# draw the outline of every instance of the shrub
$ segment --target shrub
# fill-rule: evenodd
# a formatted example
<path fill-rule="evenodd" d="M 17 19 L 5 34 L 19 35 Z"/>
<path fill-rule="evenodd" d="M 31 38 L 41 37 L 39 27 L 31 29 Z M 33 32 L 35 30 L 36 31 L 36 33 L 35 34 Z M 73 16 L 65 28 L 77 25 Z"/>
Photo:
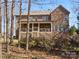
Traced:
<path fill-rule="evenodd" d="M 69 34 L 72 35 L 75 33 L 76 33 L 77 30 L 75 26 L 72 26 L 69 31 Z"/>
<path fill-rule="evenodd" d="M 46 51 L 50 49 L 50 40 L 46 39 L 41 37 L 42 38 L 32 38 L 29 42 L 30 49 L 31 48 L 38 48 L 43 50 L 47 50 Z"/>
<path fill-rule="evenodd" d="M 37 59 L 37 57 L 32 57 L 32 59 Z"/>
<path fill-rule="evenodd" d="M 79 46 L 78 43 L 79 45 L 78 41 L 73 41 L 73 43 L 69 35 L 68 36 L 64 35 L 61 36 L 56 38 L 52 38 L 51 40 L 44 38 L 45 37 L 35 38 L 29 39 L 29 48 L 32 49 L 38 49 L 42 51 L 48 51 L 48 52 L 52 50 L 53 48 L 57 48 L 63 50 L 61 49 L 65 50 L 69 50 L 73 49 L 77 46 Z M 21 43 L 21 46 L 25 48 L 26 46 L 26 40 L 21 40 L 20 45 Z M 76 37 L 75 39 L 77 39 Z"/>
<path fill-rule="evenodd" d="M 13 40 L 10 44 L 10 45 L 15 46 L 19 45 L 18 44 L 18 40 Z"/>

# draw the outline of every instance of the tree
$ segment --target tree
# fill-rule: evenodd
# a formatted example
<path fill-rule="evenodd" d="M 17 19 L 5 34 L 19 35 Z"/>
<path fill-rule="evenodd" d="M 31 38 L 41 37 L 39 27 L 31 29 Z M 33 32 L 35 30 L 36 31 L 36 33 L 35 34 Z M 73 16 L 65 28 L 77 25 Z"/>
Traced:
<path fill-rule="evenodd" d="M 27 25 L 26 29 L 27 27 L 26 34 L 26 51 L 28 51 L 29 43 L 29 23 L 30 11 L 31 4 L 31 0 L 28 0 L 28 12 L 27 21 Z"/>
<path fill-rule="evenodd" d="M 12 0 L 11 9 L 11 33 L 10 31 L 11 35 L 10 33 L 11 37 L 10 44 L 12 42 L 13 36 L 13 27 L 14 23 L 13 25 L 14 21 L 13 23 L 14 19 L 13 13 L 14 9 L 14 5 L 15 1 L 13 0 Z"/>
<path fill-rule="evenodd" d="M 78 24 L 77 22 L 78 26 L 78 31 L 79 29 L 79 12 L 77 16 Z"/>
<path fill-rule="evenodd" d="M 5 19 L 6 25 L 6 36 L 5 34 L 6 38 L 5 37 L 6 40 L 6 51 L 8 54 L 9 50 L 9 46 L 8 35 L 8 22 L 9 24 L 8 17 L 8 0 L 4 0 L 5 2 L 5 17 L 6 21 Z"/>
<path fill-rule="evenodd" d="M 73 34 L 76 33 L 76 29 L 77 30 L 75 26 L 72 26 L 69 31 L 70 36 L 71 35 L 75 35 Z"/>
<path fill-rule="evenodd" d="M 79 14 L 78 12 L 77 19 L 79 22 Z"/>
<path fill-rule="evenodd" d="M 78 13 L 79 13 L 79 0 L 70 0 L 73 4 L 73 8 L 74 6 L 73 10 Z"/>
<path fill-rule="evenodd" d="M 20 20 L 21 20 L 22 8 L 22 0 L 20 0 L 20 7 L 19 16 L 20 14 L 19 20 L 19 46 L 18 46 L 20 49 L 20 43 L 21 37 L 20 33 L 21 29 L 21 21 Z"/>
<path fill-rule="evenodd" d="M 2 26 L 1 23 L 2 25 L 1 13 L 1 0 L 0 1 L 0 34 L 1 32 Z"/>

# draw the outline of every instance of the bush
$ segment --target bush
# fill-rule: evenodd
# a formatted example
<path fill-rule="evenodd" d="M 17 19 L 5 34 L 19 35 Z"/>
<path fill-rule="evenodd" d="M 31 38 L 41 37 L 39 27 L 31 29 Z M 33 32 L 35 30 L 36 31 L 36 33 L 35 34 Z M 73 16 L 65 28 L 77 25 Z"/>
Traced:
<path fill-rule="evenodd" d="M 37 57 L 32 57 L 32 59 L 37 59 Z"/>
<path fill-rule="evenodd" d="M 10 45 L 15 46 L 19 45 L 18 44 L 18 40 L 13 40 L 10 44 Z"/>
<path fill-rule="evenodd" d="M 74 35 L 74 32 L 75 34 L 77 30 L 75 26 L 72 26 L 69 31 L 70 36 L 71 35 Z"/>
<path fill-rule="evenodd" d="M 58 48 L 60 50 L 69 50 L 73 49 L 77 46 L 79 46 L 78 43 L 79 45 L 78 41 L 76 42 L 77 41 L 72 41 L 70 37 L 69 39 L 70 36 L 62 35 L 62 36 L 55 38 L 50 39 L 52 40 L 48 39 L 44 38 L 45 37 L 35 38 L 29 39 L 29 49 L 35 49 L 43 51 L 48 51 L 48 52 L 52 50 L 54 48 Z M 21 46 L 25 48 L 26 46 L 26 40 L 21 40 L 21 43 L 20 41 Z M 76 39 L 77 39 L 77 38 L 76 37 Z"/>
<path fill-rule="evenodd" d="M 47 50 L 46 51 L 50 49 L 50 40 L 43 38 L 32 38 L 29 42 L 29 43 L 30 48 L 38 48 L 43 50 Z"/>

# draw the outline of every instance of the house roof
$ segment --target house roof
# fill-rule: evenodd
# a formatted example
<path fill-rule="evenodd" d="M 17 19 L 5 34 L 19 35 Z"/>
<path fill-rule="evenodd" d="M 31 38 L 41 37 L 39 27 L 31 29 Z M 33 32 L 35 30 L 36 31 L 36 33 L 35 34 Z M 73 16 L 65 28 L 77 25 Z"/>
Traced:
<path fill-rule="evenodd" d="M 30 15 L 50 15 L 51 11 L 32 11 L 31 10 Z M 25 13 L 21 15 L 25 16 L 23 15 L 28 15 L 28 13 Z M 16 14 L 16 16 L 19 16 L 19 14 Z"/>
<path fill-rule="evenodd" d="M 50 15 L 51 12 L 49 11 L 33 11 L 29 14 L 34 15 Z"/>
<path fill-rule="evenodd" d="M 43 10 L 45 11 L 32 11 L 31 10 L 30 15 L 50 15 L 52 13 L 50 12 L 54 12 L 56 9 L 60 8 L 61 10 L 66 12 L 67 13 L 71 13 L 61 5 L 60 4 L 57 8 L 52 11 L 48 10 L 48 11 Z M 29 13 L 23 13 L 25 14 L 21 14 L 23 15 L 27 15 Z M 19 14 L 16 14 L 16 16 L 19 16 Z"/>

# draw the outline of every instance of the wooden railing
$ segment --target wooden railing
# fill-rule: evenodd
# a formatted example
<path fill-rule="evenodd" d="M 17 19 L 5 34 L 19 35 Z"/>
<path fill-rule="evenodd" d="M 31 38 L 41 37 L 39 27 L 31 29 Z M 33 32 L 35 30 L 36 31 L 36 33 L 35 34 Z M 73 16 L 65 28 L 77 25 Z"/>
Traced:
<path fill-rule="evenodd" d="M 47 32 L 51 32 L 51 28 L 40 28 L 40 32 L 44 32 L 42 31 Z"/>
<path fill-rule="evenodd" d="M 21 31 L 25 32 L 26 30 L 27 32 L 27 28 L 21 28 Z"/>
<path fill-rule="evenodd" d="M 49 21 L 49 19 L 31 19 L 28 21 Z M 22 19 L 19 21 L 27 21 L 27 19 Z"/>
<path fill-rule="evenodd" d="M 41 28 L 40 27 L 39 32 L 51 32 L 51 29 L 49 28 Z M 27 31 L 27 28 L 21 28 L 21 32 L 22 30 L 23 32 Z M 34 28 L 33 30 L 36 31 L 38 31 L 38 28 Z M 32 31 L 32 29 L 33 28 L 29 28 L 29 31 Z"/>

